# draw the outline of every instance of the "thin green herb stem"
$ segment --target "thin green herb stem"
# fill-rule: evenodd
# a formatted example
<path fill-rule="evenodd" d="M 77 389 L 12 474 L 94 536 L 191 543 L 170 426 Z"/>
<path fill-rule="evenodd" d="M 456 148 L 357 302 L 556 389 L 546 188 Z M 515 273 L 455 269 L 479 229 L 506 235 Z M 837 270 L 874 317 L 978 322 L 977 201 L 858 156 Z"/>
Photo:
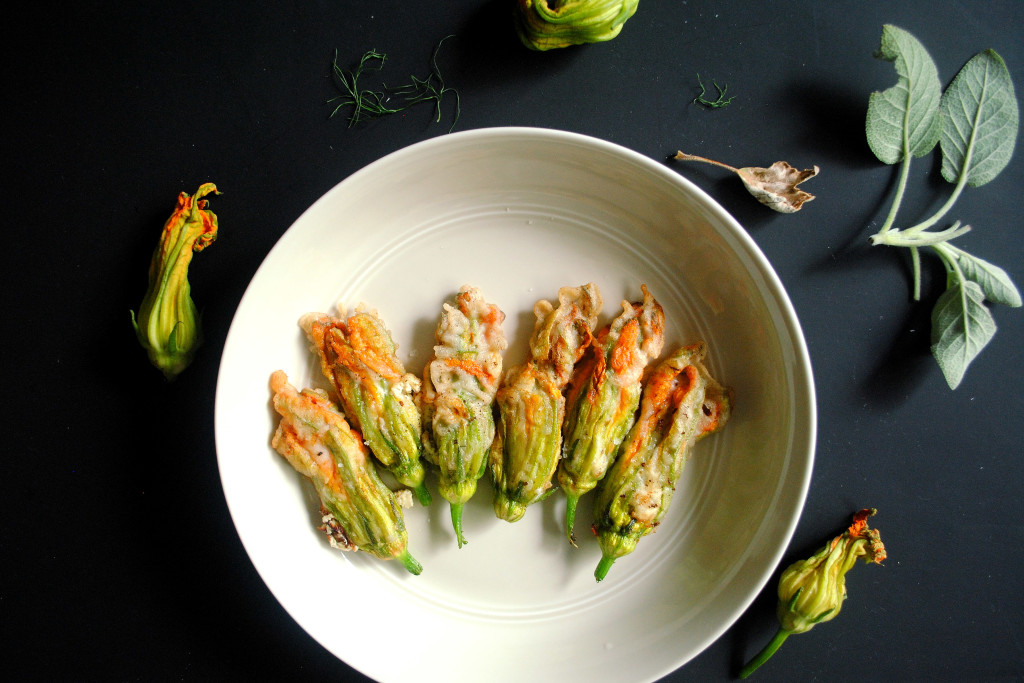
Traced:
<path fill-rule="evenodd" d="M 344 93 L 327 101 L 338 102 L 331 114 L 332 117 L 345 107 L 351 106 L 348 124 L 350 128 L 362 121 L 400 112 L 416 104 L 431 101 L 435 104 L 435 122 L 441 122 L 441 102 L 445 94 L 451 93 L 455 99 L 455 115 L 448 133 L 453 130 L 461 114 L 461 103 L 458 91 L 446 85 L 437 64 L 437 56 L 441 46 L 452 35 L 448 35 L 437 44 L 431 57 L 431 70 L 425 78 L 410 76 L 410 82 L 396 88 L 383 85 L 381 90 L 362 89 L 358 81 L 366 69 L 381 71 L 387 58 L 386 54 L 371 50 L 366 51 L 353 71 L 347 71 L 338 64 L 336 52 L 333 68 L 339 87 Z M 387 105 L 393 96 L 402 100 L 391 106 Z"/>
<path fill-rule="evenodd" d="M 946 241 L 933 247 L 940 255 L 949 257 L 953 260 L 959 261 L 960 257 L 965 256 L 963 257 L 971 258 L 970 254 L 964 250 Z"/>
<path fill-rule="evenodd" d="M 791 632 L 781 628 L 779 628 L 772 640 L 753 658 L 743 667 L 739 674 L 739 678 L 744 679 L 748 677 L 771 657 L 788 637 Z"/>
<path fill-rule="evenodd" d="M 963 170 L 952 193 L 945 203 L 930 217 L 924 221 L 902 231 L 904 235 L 916 235 L 926 230 L 942 219 L 955 203 L 963 190 L 967 186 L 968 176 L 966 170 Z"/>
<path fill-rule="evenodd" d="M 921 223 L 908 229 L 913 235 L 930 227 L 940 220 L 950 209 L 966 186 L 969 178 L 969 171 L 979 126 L 979 121 L 983 108 L 979 106 L 975 114 L 969 141 L 966 146 L 964 156 L 956 186 L 953 192 L 941 208 L 935 212 L 932 217 Z"/>
<path fill-rule="evenodd" d="M 948 275 L 952 275 L 956 278 L 957 282 L 961 283 L 966 279 L 958 262 L 959 258 L 958 255 L 964 252 L 956 247 L 947 243 L 943 242 L 937 244 L 931 245 L 933 249 L 942 261 L 946 270 Z"/>
<path fill-rule="evenodd" d="M 904 195 L 908 180 L 911 161 L 911 155 L 905 149 L 895 196 L 888 215 L 882 227 L 877 234 L 882 235 L 888 232 L 894 223 Z"/>
<path fill-rule="evenodd" d="M 731 103 L 735 96 L 727 98 L 725 97 L 728 87 L 728 83 L 724 88 L 718 85 L 717 82 L 713 81 L 714 86 L 718 92 L 718 96 L 716 100 L 710 100 L 705 97 L 706 89 L 698 73 L 696 77 L 701 88 L 701 93 L 692 101 L 706 107 L 716 109 L 725 107 Z"/>
<path fill-rule="evenodd" d="M 913 270 L 913 280 L 914 284 L 913 291 L 913 301 L 920 301 L 921 287 L 921 269 L 919 248 L 913 246 L 910 247 Z"/>
<path fill-rule="evenodd" d="M 961 226 L 960 222 L 956 221 L 947 229 L 937 232 L 926 231 L 922 232 L 910 233 L 906 230 L 892 230 L 885 234 L 878 234 L 872 237 L 872 244 L 885 244 L 889 246 L 916 247 L 929 246 L 949 241 L 971 231 L 971 226 Z"/>

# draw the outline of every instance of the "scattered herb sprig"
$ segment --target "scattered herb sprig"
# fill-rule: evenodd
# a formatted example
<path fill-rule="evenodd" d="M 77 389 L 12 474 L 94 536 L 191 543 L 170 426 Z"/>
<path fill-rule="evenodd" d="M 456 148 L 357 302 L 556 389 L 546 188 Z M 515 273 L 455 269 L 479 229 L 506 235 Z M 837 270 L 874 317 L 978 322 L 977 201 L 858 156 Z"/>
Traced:
<path fill-rule="evenodd" d="M 867 142 L 878 159 L 887 164 L 902 164 L 895 196 L 884 225 L 871 238 L 872 243 L 909 248 L 912 262 L 914 299 L 919 301 L 921 292 L 920 248 L 929 247 L 941 259 L 946 271 L 946 290 L 937 301 L 932 313 L 931 350 L 951 389 L 958 387 L 967 368 L 996 333 L 996 324 L 985 302 L 1021 307 L 1021 294 L 1004 270 L 949 243 L 972 229 L 958 220 L 942 230 L 931 230 L 951 208 L 966 186 L 982 186 L 997 176 L 1011 159 L 1017 134 L 1019 113 L 1011 77 L 1002 58 L 990 48 L 971 58 L 942 93 L 937 69 L 929 53 L 915 37 L 897 26 L 885 25 L 877 57 L 893 62 L 899 78 L 896 86 L 870 96 L 866 122 Z M 895 228 L 895 221 L 907 184 L 911 159 L 929 154 L 937 143 L 942 151 L 942 177 L 955 185 L 950 197 L 931 217 L 911 227 Z"/>
<path fill-rule="evenodd" d="M 454 118 L 448 132 L 452 131 L 457 123 L 461 112 L 461 105 L 458 91 L 446 85 L 437 63 L 437 56 L 442 44 L 451 36 L 445 36 L 434 49 L 430 61 L 431 71 L 424 79 L 412 75 L 409 82 L 399 87 L 391 88 L 384 84 L 377 90 L 364 88 L 359 81 L 369 71 L 382 71 L 388 56 L 374 49 L 366 51 L 355 68 L 348 70 L 339 65 L 336 52 L 333 64 L 333 72 L 341 94 L 327 101 L 335 104 L 331 117 L 347 107 L 351 108 L 348 125 L 352 127 L 363 121 L 401 112 L 415 105 L 425 102 L 433 102 L 435 109 L 435 122 L 440 122 L 442 114 L 441 107 L 445 95 L 451 94 L 455 101 Z"/>
<path fill-rule="evenodd" d="M 730 104 L 736 96 L 725 97 L 728 89 L 728 84 L 724 87 L 719 86 L 716 82 L 712 81 L 714 86 L 718 92 L 717 98 L 712 100 L 707 97 L 707 90 L 698 73 L 697 78 L 701 91 L 699 95 L 693 99 L 693 103 L 702 105 L 707 108 L 717 109 L 722 108 Z"/>

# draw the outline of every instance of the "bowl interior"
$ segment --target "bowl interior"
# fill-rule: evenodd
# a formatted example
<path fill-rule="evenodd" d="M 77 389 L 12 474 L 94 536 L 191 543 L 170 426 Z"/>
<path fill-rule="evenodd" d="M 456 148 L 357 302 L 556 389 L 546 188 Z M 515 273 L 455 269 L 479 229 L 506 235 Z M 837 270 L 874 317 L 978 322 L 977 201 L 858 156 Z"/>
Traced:
<path fill-rule="evenodd" d="M 253 563 L 277 599 L 313 637 L 346 662 L 377 680 L 560 680 L 568 676 L 623 681 L 652 681 L 690 660 L 734 622 L 767 581 L 792 533 L 806 493 L 813 457 L 815 413 L 811 371 L 798 322 L 781 284 L 752 240 L 720 206 L 674 171 L 629 150 L 584 136 L 548 130 L 501 128 L 471 131 L 425 141 L 379 160 L 337 185 L 298 219 L 269 254 L 242 299 L 225 345 L 216 400 L 216 437 L 223 487 L 234 522 Z M 511 525 L 494 517 L 486 476 L 465 511 L 466 548 L 456 548 L 446 504 L 436 493 L 432 507 L 406 510 L 411 551 L 425 567 L 422 576 L 409 576 L 398 564 L 331 550 L 314 526 L 319 522 L 315 492 L 268 445 L 275 424 L 267 381 L 272 370 L 284 369 L 296 386 L 323 384 L 296 321 L 302 313 L 364 304 L 378 311 L 391 330 L 408 370 L 419 375 L 430 355 L 440 307 L 465 283 L 475 284 L 506 313 L 506 368 L 524 362 L 537 299 L 554 299 L 559 286 L 596 282 L 604 298 L 604 324 L 646 284 L 667 312 L 665 355 L 680 344 L 707 341 L 709 370 L 735 393 L 734 417 L 722 432 L 697 444 L 664 523 L 598 585 L 591 575 L 601 554 L 589 533 L 591 496 L 583 497 L 577 521 L 578 550 L 567 545 L 562 526 L 564 499 L 557 494 L 531 507 L 522 521 Z"/>

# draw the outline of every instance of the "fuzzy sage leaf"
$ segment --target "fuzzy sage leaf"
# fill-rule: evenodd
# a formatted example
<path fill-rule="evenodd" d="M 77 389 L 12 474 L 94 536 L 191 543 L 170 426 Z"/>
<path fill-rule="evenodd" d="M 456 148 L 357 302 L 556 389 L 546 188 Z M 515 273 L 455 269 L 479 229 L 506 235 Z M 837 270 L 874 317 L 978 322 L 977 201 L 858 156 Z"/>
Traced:
<path fill-rule="evenodd" d="M 929 54 L 916 38 L 898 27 L 887 25 L 883 28 L 881 44 L 876 56 L 894 63 L 899 78 L 897 84 L 884 91 L 871 93 L 866 122 L 867 142 L 878 159 L 887 164 L 899 163 L 908 155 L 919 157 L 929 154 L 939 140 L 941 125 L 939 114 L 941 90 L 936 67 Z"/>
<path fill-rule="evenodd" d="M 978 284 L 984 293 L 985 299 L 993 303 L 1014 307 L 1020 307 L 1022 303 L 1021 295 L 1013 282 L 1003 269 L 987 261 L 948 244 L 942 244 L 940 251 L 946 261 L 955 260 L 964 278 Z"/>
<path fill-rule="evenodd" d="M 972 187 L 983 185 L 998 175 L 1008 163 L 1013 153 L 1018 129 L 1018 110 L 1012 80 L 1003 59 L 991 49 L 974 56 L 961 70 L 942 96 L 941 107 L 943 124 L 940 142 L 943 157 L 941 173 L 947 181 L 957 183 L 962 179 Z"/>
<path fill-rule="evenodd" d="M 984 304 L 985 295 L 980 286 L 973 281 L 958 281 L 952 277 L 950 285 L 937 301 L 932 313 L 931 350 L 949 385 L 953 390 L 959 385 L 969 365 L 993 337 L 996 331 L 996 324 L 989 310 Z"/>
<path fill-rule="evenodd" d="M 920 250 L 926 246 L 939 256 L 947 272 L 946 290 L 937 301 L 932 316 L 932 352 L 951 389 L 960 385 L 968 366 L 994 336 L 997 326 L 985 302 L 1021 307 L 1021 295 L 1005 270 L 952 245 L 951 241 L 969 232 L 971 228 L 956 221 L 945 229 L 930 230 L 948 213 L 966 186 L 980 186 L 992 180 L 1008 164 L 1013 152 L 1018 126 L 1018 106 L 1011 78 L 1001 57 L 990 48 L 969 60 L 940 97 L 936 108 L 937 71 L 928 53 L 911 34 L 892 26 L 884 26 L 881 46 L 876 56 L 895 62 L 900 81 L 891 89 L 871 95 L 866 124 L 868 142 L 877 157 L 885 163 L 900 163 L 900 176 L 893 202 L 882 228 L 870 238 L 872 243 L 909 248 L 913 265 L 914 300 L 921 298 Z M 895 228 L 895 221 L 906 187 L 911 159 L 932 150 L 937 127 L 942 156 L 942 176 L 956 185 L 948 199 L 930 218 L 908 228 Z"/>

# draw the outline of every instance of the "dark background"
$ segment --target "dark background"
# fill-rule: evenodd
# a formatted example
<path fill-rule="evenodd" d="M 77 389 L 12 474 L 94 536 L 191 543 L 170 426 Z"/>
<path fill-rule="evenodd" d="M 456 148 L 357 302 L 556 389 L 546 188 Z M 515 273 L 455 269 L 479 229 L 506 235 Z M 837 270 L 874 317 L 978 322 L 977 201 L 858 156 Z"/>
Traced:
<path fill-rule="evenodd" d="M 330 112 L 332 58 L 351 65 L 368 48 L 386 52 L 391 80 L 424 74 L 432 48 L 451 33 L 437 60 L 448 83 L 462 95 L 457 130 L 508 125 L 565 129 L 609 140 L 661 161 L 680 148 L 743 167 L 784 159 L 801 168 L 819 164 L 822 173 L 804 186 L 818 198 L 794 216 L 775 215 L 749 197 L 736 178 L 713 167 L 666 162 L 721 201 L 761 246 L 793 298 L 814 363 L 819 410 L 816 464 L 807 503 L 785 561 L 804 557 L 846 525 L 853 510 L 872 505 L 890 557 L 884 566 L 859 566 L 848 576 L 849 599 L 838 619 L 788 641 L 756 679 L 1019 680 L 1024 676 L 1024 469 L 1021 397 L 1024 311 L 994 307 L 999 332 L 953 393 L 929 354 L 929 314 L 944 277 L 937 259 L 925 253 L 924 301 L 912 302 L 907 254 L 866 243 L 886 217 L 897 171 L 876 161 L 865 143 L 864 119 L 869 93 L 895 83 L 893 66 L 873 58 L 885 22 L 902 26 L 929 47 L 945 86 L 969 57 L 990 46 L 1004 56 L 1019 94 L 1024 92 L 1024 2 L 733 2 L 645 0 L 614 41 L 542 54 L 521 49 L 511 33 L 508 0 L 268 3 L 74 3 L 6 14 L 4 29 L 4 246 L 2 256 L 7 447 L 0 461 L 0 669 L 18 680 L 365 680 L 303 633 L 268 592 L 240 546 L 220 490 L 213 436 L 213 405 L 219 356 L 232 314 L 251 276 L 276 240 L 314 199 L 363 166 L 409 144 L 446 133 L 454 115 L 450 98 L 436 124 L 429 105 L 350 129 Z M 194 260 L 190 278 L 207 339 L 192 367 L 170 385 L 148 364 L 131 331 L 128 312 L 141 302 L 150 253 L 177 194 L 213 180 L 225 192 L 210 203 L 222 223 L 218 242 Z M 1024 149 L 990 185 L 966 190 L 951 214 L 976 228 L 958 244 L 1004 267 L 1019 285 L 1024 284 L 1021 213 Z M 733 629 L 665 681 L 724 681 L 774 633 L 774 578 Z M 931 214 L 953 188 L 939 177 L 937 153 L 914 164 L 901 218 L 908 221 Z M 715 111 L 694 106 L 698 75 L 728 85 L 733 104 Z M 395 628 L 395 656 L 409 634 Z M 444 671 L 429 670 L 422 680 L 443 680 Z"/>

